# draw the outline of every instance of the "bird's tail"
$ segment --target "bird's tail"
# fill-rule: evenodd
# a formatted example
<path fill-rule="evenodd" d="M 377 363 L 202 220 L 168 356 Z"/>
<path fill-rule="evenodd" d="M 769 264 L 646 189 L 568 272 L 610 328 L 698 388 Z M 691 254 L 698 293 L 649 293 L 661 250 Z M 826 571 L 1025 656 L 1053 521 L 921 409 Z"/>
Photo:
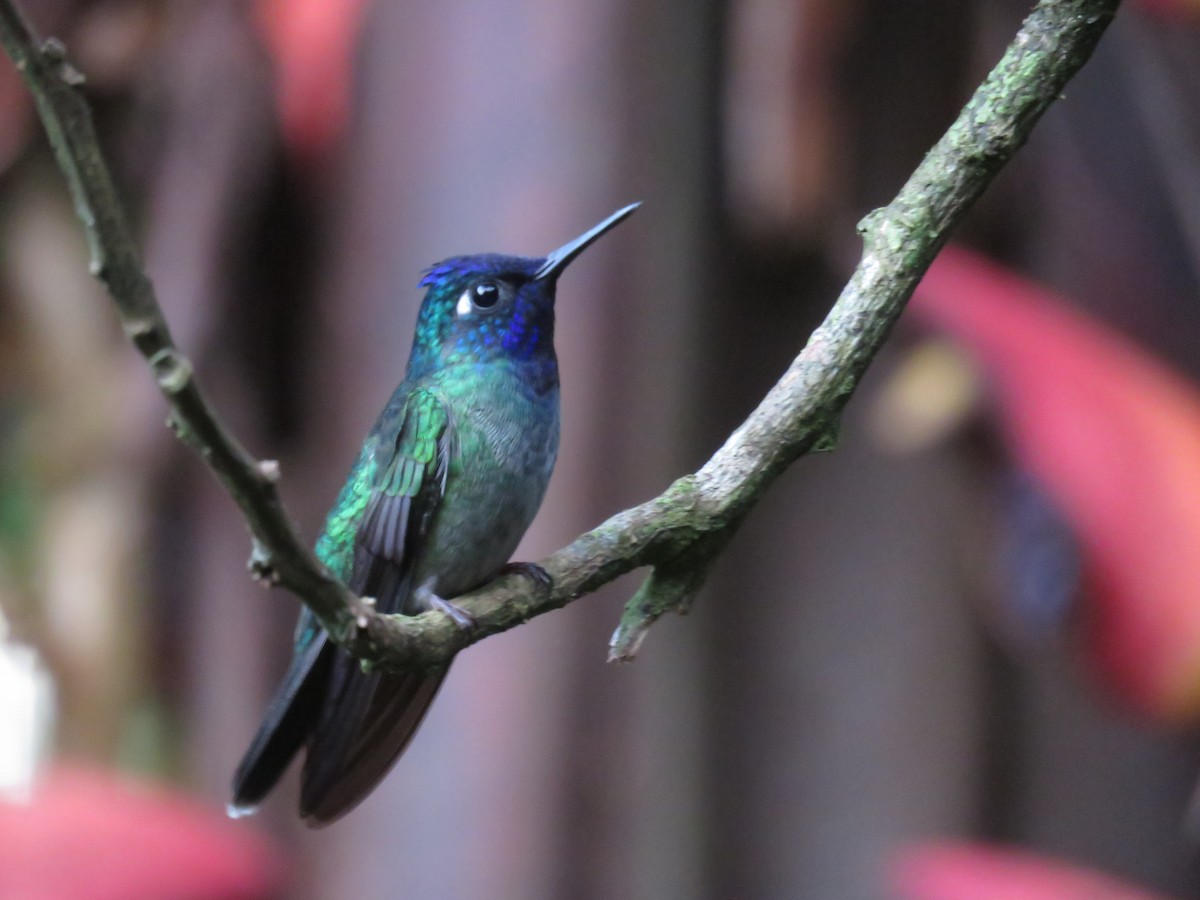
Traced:
<path fill-rule="evenodd" d="M 260 727 L 237 769 L 233 781 L 231 801 L 227 808 L 230 816 L 238 817 L 250 814 L 277 782 L 298 750 L 303 746 L 319 716 L 335 648 L 329 644 L 325 632 L 320 632 L 302 653 L 297 654 L 271 703 Z"/>
<path fill-rule="evenodd" d="M 338 657 L 331 673 L 328 694 L 318 723 L 310 736 L 302 778 L 300 811 L 309 826 L 319 826 L 331 823 L 355 807 L 381 781 L 410 743 L 435 697 L 448 670 L 428 674 L 406 673 L 393 674 L 363 673 L 356 660 Z"/>

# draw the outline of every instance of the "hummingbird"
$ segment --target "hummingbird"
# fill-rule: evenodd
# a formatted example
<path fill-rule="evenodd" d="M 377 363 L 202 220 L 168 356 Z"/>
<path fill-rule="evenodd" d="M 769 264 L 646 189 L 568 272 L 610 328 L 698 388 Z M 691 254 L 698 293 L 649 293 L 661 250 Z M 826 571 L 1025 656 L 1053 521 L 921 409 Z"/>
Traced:
<path fill-rule="evenodd" d="M 360 596 L 373 598 L 379 613 L 412 615 L 436 608 L 469 630 L 474 620 L 450 601 L 512 568 L 546 585 L 550 577 L 536 565 L 508 561 L 541 504 L 557 455 L 560 425 L 558 364 L 553 343 L 557 278 L 582 251 L 639 208 L 634 202 L 543 258 L 487 254 L 451 257 L 428 268 L 418 284 L 425 289 L 406 372 L 369 433 L 315 545 L 318 559 Z M 379 784 L 412 740 L 448 671 L 385 673 L 367 670 L 331 640 L 307 608 L 296 627 L 292 662 L 233 778 L 230 816 L 252 813 L 303 746 L 305 752 L 299 803 L 301 817 L 312 827 L 331 823 L 355 807 Z"/>

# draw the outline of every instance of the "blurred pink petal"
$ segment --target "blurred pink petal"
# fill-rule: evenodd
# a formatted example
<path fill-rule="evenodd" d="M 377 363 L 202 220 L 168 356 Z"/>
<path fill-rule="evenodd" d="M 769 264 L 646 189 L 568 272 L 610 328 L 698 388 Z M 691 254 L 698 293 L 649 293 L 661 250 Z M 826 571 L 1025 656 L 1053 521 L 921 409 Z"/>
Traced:
<path fill-rule="evenodd" d="M 22 150 L 27 142 L 32 121 L 32 104 L 30 96 L 15 68 L 7 56 L 0 53 L 0 121 L 5 124 L 0 130 L 0 173 L 6 171 Z"/>
<path fill-rule="evenodd" d="M 1011 450 L 1059 507 L 1079 538 L 1088 590 L 1083 609 L 1087 658 L 1116 693 L 1158 720 L 1182 722 L 1200 713 L 1200 391 L 1126 339 L 1082 314 L 1055 295 L 964 249 L 949 247 L 936 260 L 915 295 L 911 310 L 919 319 L 955 337 L 977 356 L 991 381 Z"/>
<path fill-rule="evenodd" d="M 290 149 L 308 162 L 322 159 L 339 141 L 348 119 L 351 93 L 351 61 L 365 0 L 259 0 L 259 18 L 276 65 L 276 94 L 285 142 Z"/>
<path fill-rule="evenodd" d="M 1139 10 L 1180 24 L 1200 24 L 1200 0 L 1141 0 L 1138 4 Z"/>
<path fill-rule="evenodd" d="M 969 843 L 939 842 L 911 846 L 901 850 L 893 859 L 888 871 L 890 894 L 900 900 L 1168 900 L 1163 896 L 1129 885 L 1109 876 L 1024 851 Z"/>
<path fill-rule="evenodd" d="M 58 767 L 47 770 L 30 803 L 0 803 L 0 897 L 29 900 L 247 900 L 277 896 L 284 884 L 284 866 L 278 853 L 249 825 L 228 820 L 223 813 L 166 789 L 126 779 L 98 770 Z"/>

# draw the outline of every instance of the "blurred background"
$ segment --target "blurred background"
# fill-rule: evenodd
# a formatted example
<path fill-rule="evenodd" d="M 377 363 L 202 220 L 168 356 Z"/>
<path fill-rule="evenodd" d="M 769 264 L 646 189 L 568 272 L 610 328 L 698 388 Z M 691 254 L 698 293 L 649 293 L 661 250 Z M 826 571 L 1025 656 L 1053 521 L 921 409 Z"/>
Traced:
<path fill-rule="evenodd" d="M 1186 813 L 1200 761 L 1200 175 L 1200 3 L 1130 1 L 1087 66 L 975 210 L 957 238 L 1004 268 L 968 261 L 905 318 L 847 411 L 837 452 L 803 459 L 771 490 L 720 562 L 690 617 L 660 622 L 632 666 L 605 665 L 606 644 L 633 578 L 464 653 L 406 758 L 358 810 L 326 831 L 307 832 L 297 819 L 294 773 L 250 823 L 221 821 L 229 779 L 287 662 L 297 602 L 247 578 L 248 532 L 215 481 L 162 427 L 166 409 L 87 270 L 83 237 L 24 90 L 8 62 L 0 64 L 0 599 L 14 637 L 39 650 L 56 686 L 55 771 L 114 772 L 171 785 L 203 827 L 248 850 L 241 870 L 218 890 L 158 887 L 140 896 L 528 898 L 966 898 L 974 881 L 1001 884 L 984 844 L 1039 853 L 1025 897 L 1135 897 L 1052 886 L 1059 862 L 1173 897 L 1200 896 L 1197 839 Z M 61 37 L 87 80 L 100 131 L 174 333 L 219 409 L 254 454 L 281 460 L 284 496 L 302 531 L 313 539 L 367 428 L 404 371 L 424 266 L 465 251 L 541 255 L 632 199 L 646 206 L 571 269 L 560 286 L 558 337 L 566 431 L 551 491 L 518 556 L 534 560 L 702 463 L 796 355 L 858 260 L 857 220 L 892 197 L 1007 45 L 1031 4 L 1012 0 L 557 0 L 86 0 L 24 0 L 38 31 Z M 1015 332 L 995 325 L 994 309 L 1025 310 Z M 952 861 L 934 854 L 945 840 L 968 841 Z M 122 833 L 96 824 L 78 842 Z M 56 810 L 56 828 L 83 813 Z"/>

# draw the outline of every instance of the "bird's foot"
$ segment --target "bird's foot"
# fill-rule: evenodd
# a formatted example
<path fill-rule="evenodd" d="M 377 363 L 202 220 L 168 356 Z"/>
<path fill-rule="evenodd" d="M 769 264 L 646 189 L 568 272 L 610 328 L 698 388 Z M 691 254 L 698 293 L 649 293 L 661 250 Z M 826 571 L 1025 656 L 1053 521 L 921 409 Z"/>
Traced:
<path fill-rule="evenodd" d="M 458 606 L 443 598 L 434 592 L 434 580 L 431 578 L 416 589 L 414 597 L 420 608 L 437 610 L 449 617 L 462 631 L 475 629 L 477 623 L 474 617 Z"/>
<path fill-rule="evenodd" d="M 501 569 L 499 575 L 514 574 L 519 574 L 533 581 L 537 587 L 543 590 L 547 590 L 553 586 L 553 580 L 549 573 L 540 565 L 530 562 L 510 562 Z"/>
<path fill-rule="evenodd" d="M 430 592 L 427 598 L 427 602 L 430 608 L 438 610 L 450 618 L 461 630 L 468 631 L 473 630 L 477 624 L 475 618 L 461 608 L 439 596 Z"/>

